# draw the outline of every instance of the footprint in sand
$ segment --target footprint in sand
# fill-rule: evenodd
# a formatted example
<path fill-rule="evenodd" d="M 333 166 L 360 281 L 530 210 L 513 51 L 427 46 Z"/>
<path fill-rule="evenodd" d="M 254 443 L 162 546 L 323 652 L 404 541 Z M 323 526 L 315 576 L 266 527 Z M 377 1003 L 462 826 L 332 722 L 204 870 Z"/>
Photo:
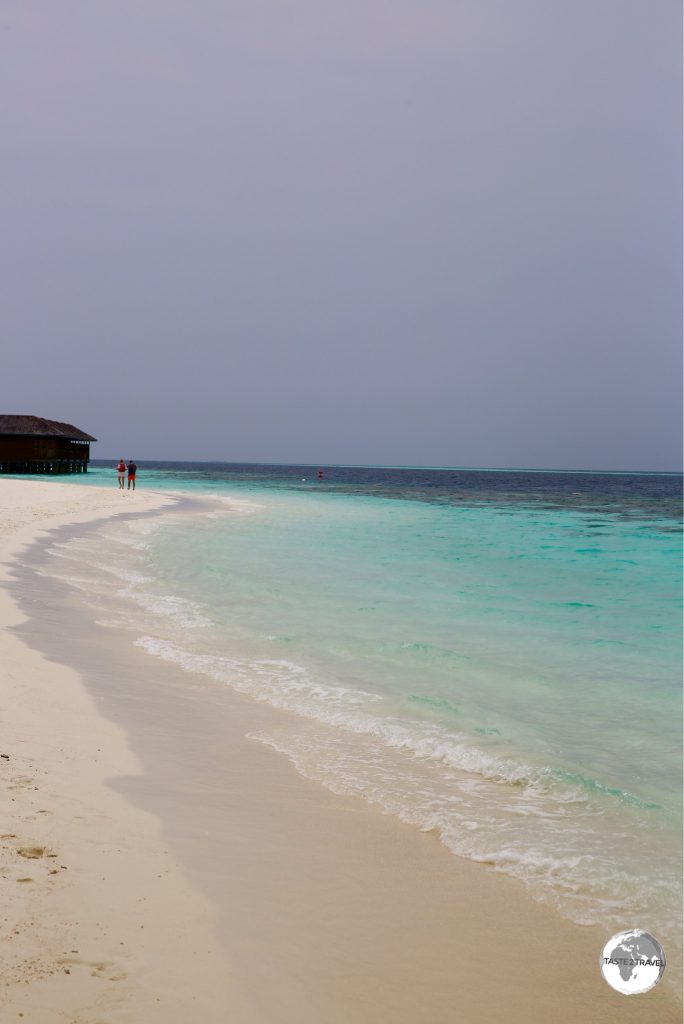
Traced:
<path fill-rule="evenodd" d="M 11 790 L 25 788 L 33 784 L 35 779 L 23 776 L 16 776 L 11 779 L 7 788 Z"/>
<path fill-rule="evenodd" d="M 103 963 L 90 964 L 91 968 L 90 974 L 97 977 L 104 978 L 111 981 L 117 981 L 125 979 L 127 976 L 126 972 L 116 967 L 115 964 L 103 962 Z"/>
<path fill-rule="evenodd" d="M 44 857 L 47 853 L 46 848 L 41 846 L 31 846 L 29 847 L 24 847 L 18 848 L 17 853 L 22 857 L 28 859 L 39 859 Z"/>
<path fill-rule="evenodd" d="M 63 966 L 67 965 L 82 966 L 90 968 L 90 975 L 96 977 L 111 981 L 118 981 L 123 980 L 127 977 L 127 973 L 111 962 L 90 962 L 81 960 L 77 958 L 65 958 L 58 959 L 58 963 Z"/>

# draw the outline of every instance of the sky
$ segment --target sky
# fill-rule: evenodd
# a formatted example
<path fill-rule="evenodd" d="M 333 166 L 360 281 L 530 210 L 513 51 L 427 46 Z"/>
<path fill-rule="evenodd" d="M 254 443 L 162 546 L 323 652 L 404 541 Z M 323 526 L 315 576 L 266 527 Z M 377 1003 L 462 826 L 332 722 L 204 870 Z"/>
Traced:
<path fill-rule="evenodd" d="M 665 470 L 681 467 L 682 225 L 681 9 L 676 0 L 101 0 L 0 0 L 0 412 L 63 419 L 98 437 L 93 458 Z"/>

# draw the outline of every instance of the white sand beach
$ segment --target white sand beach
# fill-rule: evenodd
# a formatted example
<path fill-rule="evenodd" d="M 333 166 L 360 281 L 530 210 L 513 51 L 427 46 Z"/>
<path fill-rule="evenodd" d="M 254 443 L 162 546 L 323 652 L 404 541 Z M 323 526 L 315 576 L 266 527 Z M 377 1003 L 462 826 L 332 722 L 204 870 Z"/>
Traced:
<path fill-rule="evenodd" d="M 188 882 L 182 869 L 161 840 L 158 821 L 135 808 L 106 784 L 111 777 L 141 771 L 121 730 L 102 717 L 75 671 L 46 661 L 12 636 L 11 629 L 21 618 L 6 596 L 1 593 L 2 653 L 2 757 L 0 769 L 4 797 L 0 838 L 3 920 L 0 1001 L 3 1021 L 18 1018 L 39 1022 L 147 1021 L 209 1019 L 217 1004 L 240 1005 L 227 960 L 214 934 L 212 908 Z M 5 579 L 8 557 L 43 531 L 68 522 L 85 522 L 127 511 L 157 509 L 169 504 L 168 498 L 147 494 L 124 495 L 118 489 L 80 488 L 68 484 L 7 481 L 0 481 L 0 556 Z M 193 983 L 174 989 L 173 978 L 187 972 L 192 964 Z"/>
<path fill-rule="evenodd" d="M 276 712 L 228 690 L 190 687 L 180 669 L 154 661 L 138 650 L 117 648 L 112 632 L 84 653 L 79 646 L 80 619 L 73 612 L 72 633 L 55 646 L 53 622 L 30 621 L 31 632 L 45 641 L 29 645 L 16 634 L 28 621 L 7 592 L 24 549 L 57 527 L 89 523 L 123 513 L 159 514 L 174 505 L 173 496 L 64 484 L 0 479 L 0 788 L 0 885 L 2 892 L 0 1019 L 38 1024 L 185 1024 L 193 1019 L 211 1024 L 383 1024 L 418 1021 L 479 1023 L 679 1022 L 682 1013 L 671 988 L 662 984 L 645 996 L 626 998 L 609 989 L 599 974 L 598 957 L 606 936 L 600 929 L 575 926 L 531 899 L 517 881 L 454 856 L 435 838 L 378 812 L 359 799 L 337 796 L 301 776 L 277 753 L 245 738 Z"/>

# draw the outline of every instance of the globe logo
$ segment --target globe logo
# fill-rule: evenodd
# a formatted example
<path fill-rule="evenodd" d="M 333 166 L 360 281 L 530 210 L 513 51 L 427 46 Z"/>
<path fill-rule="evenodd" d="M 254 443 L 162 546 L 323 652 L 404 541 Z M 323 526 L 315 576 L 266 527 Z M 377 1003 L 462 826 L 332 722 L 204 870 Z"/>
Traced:
<path fill-rule="evenodd" d="M 659 982 L 665 970 L 666 962 L 662 948 L 656 939 L 648 933 L 639 929 L 617 933 L 605 944 L 600 961 L 601 972 L 609 985 L 617 991 L 625 995 L 635 995 L 647 992 Z"/>

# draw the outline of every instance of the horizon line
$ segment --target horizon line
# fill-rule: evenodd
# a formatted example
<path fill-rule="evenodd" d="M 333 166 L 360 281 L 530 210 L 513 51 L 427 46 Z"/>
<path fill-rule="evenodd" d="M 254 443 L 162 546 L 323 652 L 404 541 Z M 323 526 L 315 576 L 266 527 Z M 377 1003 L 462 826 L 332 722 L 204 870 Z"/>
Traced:
<path fill-rule="evenodd" d="M 171 464 L 183 463 L 199 465 L 269 466 L 288 467 L 344 469 L 389 469 L 472 472 L 503 472 L 522 473 L 526 472 L 547 473 L 560 473 L 590 475 L 649 475 L 680 476 L 684 475 L 684 469 L 663 470 L 633 469 L 628 470 L 543 467 L 461 466 L 444 466 L 409 464 L 298 462 L 292 462 L 245 460 L 168 459 L 144 458 L 138 461 Z M 116 461 L 118 457 L 99 457 L 90 459 L 90 463 Z"/>

